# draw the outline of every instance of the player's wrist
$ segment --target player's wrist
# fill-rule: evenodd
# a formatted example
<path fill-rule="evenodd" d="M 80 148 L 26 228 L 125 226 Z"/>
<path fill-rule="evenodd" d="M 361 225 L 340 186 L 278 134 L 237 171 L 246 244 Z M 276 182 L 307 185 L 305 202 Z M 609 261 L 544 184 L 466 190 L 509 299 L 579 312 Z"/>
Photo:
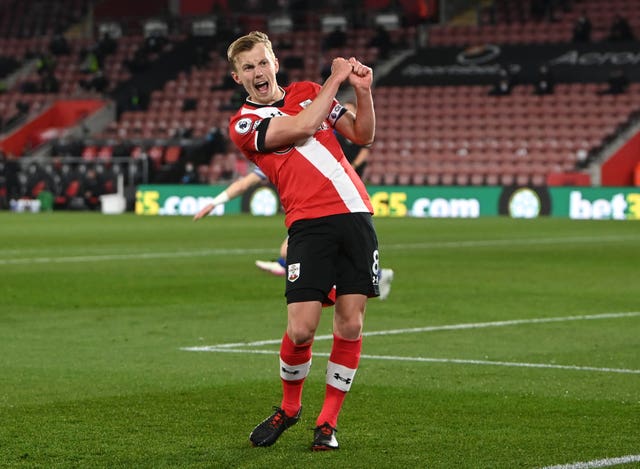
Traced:
<path fill-rule="evenodd" d="M 218 205 L 223 204 L 230 200 L 228 193 L 227 194 L 226 190 L 219 194 L 212 200 L 211 205 L 214 206 Z"/>

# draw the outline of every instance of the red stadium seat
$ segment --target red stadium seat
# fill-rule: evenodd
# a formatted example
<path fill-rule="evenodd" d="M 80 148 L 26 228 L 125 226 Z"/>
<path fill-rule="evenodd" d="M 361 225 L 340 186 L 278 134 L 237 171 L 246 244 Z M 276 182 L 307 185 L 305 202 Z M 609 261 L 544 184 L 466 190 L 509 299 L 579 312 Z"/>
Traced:
<path fill-rule="evenodd" d="M 86 146 L 82 152 L 81 157 L 85 160 L 90 161 L 96 158 L 98 151 L 97 146 L 93 145 L 88 145 L 90 146 Z"/>
<path fill-rule="evenodd" d="M 172 165 L 177 163 L 180 159 L 182 148 L 178 145 L 172 145 L 167 148 L 164 156 L 164 160 L 165 164 Z"/>

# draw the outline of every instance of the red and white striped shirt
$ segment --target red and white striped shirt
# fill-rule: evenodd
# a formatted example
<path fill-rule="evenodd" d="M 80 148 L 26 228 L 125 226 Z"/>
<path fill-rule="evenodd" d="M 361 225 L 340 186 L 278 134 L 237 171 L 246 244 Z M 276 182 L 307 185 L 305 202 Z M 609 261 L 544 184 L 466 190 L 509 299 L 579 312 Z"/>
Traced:
<path fill-rule="evenodd" d="M 347 160 L 334 134 L 333 128 L 338 118 L 344 114 L 344 109 L 335 99 L 326 118 L 313 136 L 291 147 L 270 151 L 264 149 L 264 140 L 268 121 L 273 118 L 296 115 L 314 100 L 321 87 L 314 82 L 296 82 L 285 88 L 285 97 L 272 105 L 261 105 L 247 101 L 230 120 L 229 134 L 232 140 L 248 159 L 256 164 L 277 188 L 285 214 L 285 224 L 288 228 L 296 220 L 311 219 L 338 214 L 363 212 L 374 213 L 366 188 Z"/>

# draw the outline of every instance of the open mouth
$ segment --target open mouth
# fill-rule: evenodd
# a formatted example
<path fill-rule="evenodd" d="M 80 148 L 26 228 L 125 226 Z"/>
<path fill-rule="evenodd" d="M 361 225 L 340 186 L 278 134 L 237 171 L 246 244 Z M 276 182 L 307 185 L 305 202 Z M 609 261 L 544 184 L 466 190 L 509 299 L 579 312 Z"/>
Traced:
<path fill-rule="evenodd" d="M 265 93 L 268 89 L 269 85 L 267 81 L 263 82 L 260 82 L 255 84 L 255 86 L 256 90 L 260 93 Z"/>

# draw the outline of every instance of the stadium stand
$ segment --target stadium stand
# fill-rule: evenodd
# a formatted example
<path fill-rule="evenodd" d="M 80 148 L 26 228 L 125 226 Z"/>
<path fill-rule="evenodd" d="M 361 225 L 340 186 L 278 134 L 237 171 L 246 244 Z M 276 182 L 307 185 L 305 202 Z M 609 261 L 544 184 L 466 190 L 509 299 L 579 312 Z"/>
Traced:
<path fill-rule="evenodd" d="M 591 0 L 555 2 L 542 2 L 538 0 L 496 0 L 480 10 L 478 24 L 450 24 L 434 26 L 430 32 L 429 45 L 434 46 L 452 45 L 465 46 L 486 43 L 504 44 L 515 43 L 556 43 L 572 41 L 574 28 L 578 19 L 583 15 L 590 20 L 592 26 L 591 41 L 602 41 L 609 37 L 613 23 L 617 16 L 625 18 L 633 30 L 640 32 L 640 3 L 624 0 Z M 540 3 L 546 4 L 541 8 L 535 6 Z"/>
<path fill-rule="evenodd" d="M 374 92 L 378 115 L 378 127 L 375 146 L 365 178 L 371 184 L 459 184 L 543 185 L 547 173 L 573 171 L 590 150 L 612 136 L 628 121 L 631 114 L 640 107 L 640 85 L 634 83 L 624 95 L 597 95 L 599 84 L 560 84 L 553 95 L 536 96 L 531 85 L 516 87 L 512 95 L 505 97 L 489 96 L 486 86 L 456 86 L 426 87 L 422 86 L 380 87 Z M 425 180 L 423 170 L 429 175 Z"/>
<path fill-rule="evenodd" d="M 379 122 L 375 146 L 365 179 L 373 184 L 522 184 L 544 185 L 549 174 L 575 171 L 586 167 L 591 156 L 637 120 L 640 100 L 638 84 L 622 85 L 620 95 L 594 76 L 591 82 L 588 77 L 580 82 L 558 83 L 544 94 L 536 90 L 530 81 L 515 86 L 504 94 L 492 96 L 491 87 L 482 84 L 449 86 L 379 86 L 375 98 Z M 632 31 L 640 29 L 640 6 L 621 1 L 584 0 L 580 2 L 545 2 L 550 9 L 539 9 L 535 0 L 521 2 L 497 0 L 479 12 L 480 24 L 455 24 L 435 25 L 430 28 L 427 54 L 450 49 L 471 55 L 475 49 L 497 51 L 502 47 L 571 44 L 574 23 L 582 14 L 593 19 L 592 40 L 613 45 L 612 32 L 614 20 L 627 19 Z M 599 60 L 606 61 L 606 55 L 602 53 Z M 520 54 L 526 54 L 528 49 L 519 49 Z M 615 70 L 613 63 L 606 70 Z"/>

